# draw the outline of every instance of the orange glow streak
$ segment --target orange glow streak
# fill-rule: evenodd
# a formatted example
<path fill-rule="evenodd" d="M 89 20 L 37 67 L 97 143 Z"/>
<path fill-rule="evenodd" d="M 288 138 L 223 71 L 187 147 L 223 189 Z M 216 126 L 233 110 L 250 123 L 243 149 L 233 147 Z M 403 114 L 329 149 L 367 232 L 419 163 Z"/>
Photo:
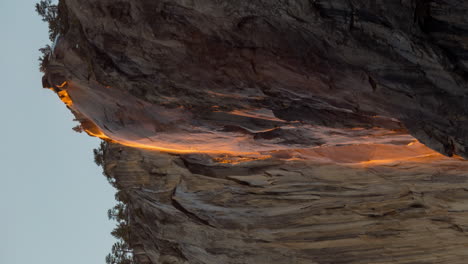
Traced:
<path fill-rule="evenodd" d="M 69 83 L 66 81 L 64 82 L 60 85 L 56 86 L 59 88 L 63 88 Z"/>
<path fill-rule="evenodd" d="M 268 158 L 258 152 L 246 152 L 224 151 L 208 150 L 210 151 L 203 151 L 192 149 L 180 149 L 160 147 L 152 145 L 149 145 L 137 142 L 120 139 L 117 139 L 108 135 L 94 123 L 89 119 L 81 122 L 85 132 L 90 136 L 100 138 L 100 139 L 120 144 L 129 147 L 150 150 L 158 151 L 176 154 L 184 154 L 199 153 L 221 155 L 233 155 L 231 156 L 242 155 L 244 158 L 233 159 L 229 160 L 225 158 L 223 163 L 228 163 L 235 164 L 249 160 L 264 159 Z M 64 90 L 58 92 L 60 99 L 68 106 L 72 106 L 73 104 L 72 100 L 69 96 L 67 92 Z"/>
<path fill-rule="evenodd" d="M 247 162 L 268 159 L 273 157 L 267 154 L 263 154 L 256 152 L 215 151 L 217 150 L 204 151 L 189 149 L 177 149 L 161 147 L 125 140 L 118 140 L 107 135 L 97 126 L 89 120 L 82 124 L 86 133 L 91 136 L 100 138 L 104 140 L 120 144 L 125 146 L 134 148 L 158 151 L 175 154 L 191 154 L 196 153 L 217 155 L 212 160 L 221 164 L 230 164 L 234 165 Z M 373 166 L 393 163 L 396 162 L 416 162 L 420 163 L 429 162 L 434 159 L 450 159 L 430 149 L 417 141 L 414 141 L 407 145 L 400 146 L 393 151 L 386 150 L 385 147 L 374 146 L 374 152 L 380 152 L 379 155 L 375 155 L 374 159 L 368 160 L 342 163 L 337 160 L 336 163 L 344 164 L 366 166 Z M 354 151 L 356 156 L 365 151 L 365 148 L 357 147 Z M 342 152 L 336 153 L 330 157 L 333 161 L 333 156 L 349 153 L 349 150 L 342 150 Z M 404 154 L 404 150 L 414 149 L 414 153 L 408 154 Z M 389 155 L 393 157 L 380 159 L 377 156 L 384 157 Z M 398 151 L 403 151 L 400 153 L 395 153 Z M 319 146 L 317 150 L 322 149 Z M 366 144 L 361 145 L 366 147 Z"/>
<path fill-rule="evenodd" d="M 129 147 L 163 152 L 175 154 L 187 154 L 198 153 L 216 155 L 216 157 L 213 157 L 213 161 L 222 164 L 230 164 L 234 165 L 242 163 L 272 158 L 272 156 L 267 154 L 262 154 L 258 152 L 249 152 L 219 151 L 214 150 L 206 151 L 202 151 L 191 149 L 175 149 L 162 147 L 124 140 L 117 140 L 107 135 L 100 129 L 92 123 L 92 125 L 85 128 L 85 132 L 91 136 L 100 138 L 104 140 L 117 143 Z M 408 145 L 404 145 L 399 147 L 403 151 L 413 147 L 416 151 L 410 155 L 401 153 L 386 153 L 389 152 L 382 147 L 375 146 L 374 151 L 381 152 L 370 160 L 347 163 L 336 162 L 343 164 L 366 166 L 374 166 L 393 163 L 396 162 L 412 162 L 421 163 L 430 162 L 435 159 L 450 159 L 430 149 L 416 141 Z M 357 155 L 364 150 L 357 147 L 355 151 Z M 383 157 L 393 154 L 391 158 L 387 158 L 379 159 L 379 156 Z M 335 155 L 343 155 L 339 153 L 335 153 Z"/>
<path fill-rule="evenodd" d="M 405 155 L 397 156 L 392 158 L 380 159 L 374 159 L 366 161 L 359 162 L 360 165 L 367 166 L 375 165 L 388 164 L 396 162 L 401 162 L 424 163 L 428 163 L 435 160 L 452 159 L 458 159 L 462 160 L 460 157 L 456 156 L 452 158 L 447 157 L 431 149 L 420 143 L 416 139 L 416 141 L 410 143 L 405 146 L 401 146 L 402 151 L 412 149 L 415 151 L 413 155 Z"/>
<path fill-rule="evenodd" d="M 434 154 L 429 154 L 411 157 L 402 158 L 384 159 L 378 159 L 360 162 L 359 164 L 362 165 L 372 165 L 387 164 L 397 162 L 424 162 L 429 158 L 439 158 L 444 157 L 444 156 L 438 153 L 432 153 Z"/>
<path fill-rule="evenodd" d="M 325 146 L 306 149 L 301 149 L 314 154 L 309 156 L 305 155 L 305 159 L 326 158 L 337 163 L 344 164 L 367 166 L 372 166 L 397 162 L 429 162 L 440 159 L 450 159 L 428 148 L 416 140 L 406 145 L 380 144 L 373 144 L 370 139 L 368 142 L 361 141 L 358 145 L 351 142 L 341 142 L 346 145 L 342 147 L 337 145 Z M 155 146 L 156 143 L 147 144 L 136 141 L 122 139 L 116 136 L 106 134 L 100 127 L 88 118 L 84 118 L 81 124 L 88 135 L 129 147 L 178 154 L 188 154 L 195 153 L 214 154 L 213 161 L 222 164 L 236 164 L 259 160 L 266 160 L 273 156 L 257 152 L 228 151 L 218 150 L 207 150 L 185 149 L 166 147 Z M 243 111 L 236 110 L 228 113 L 235 115 L 284 122 L 278 119 L 271 113 L 258 109 L 259 110 Z M 62 89 L 57 92 L 59 97 L 68 107 L 72 108 L 73 104 L 72 99 L 66 89 L 68 83 L 66 81 L 56 87 Z M 361 136 L 361 138 L 371 138 L 376 135 L 370 132 L 369 136 Z M 365 128 L 352 128 L 353 131 L 365 131 Z M 289 152 L 302 151 L 298 149 L 290 149 L 284 150 Z M 77 114 L 82 115 L 76 111 L 76 109 L 72 109 Z M 214 144 L 212 149 L 217 149 Z M 387 133 L 379 136 L 387 136 Z M 275 151 L 269 151 L 270 155 Z M 49 88 L 52 90 L 57 91 L 57 89 Z M 214 109 L 219 106 L 213 106 Z"/>
<path fill-rule="evenodd" d="M 99 130 L 100 131 L 92 131 L 88 129 L 85 129 L 85 132 L 90 136 L 99 138 L 105 140 L 110 141 L 114 141 L 112 140 Z"/>
<path fill-rule="evenodd" d="M 214 158 L 213 161 L 214 161 L 221 164 L 239 164 L 241 163 L 254 161 L 261 160 L 265 160 L 273 157 L 270 155 L 263 155 L 265 156 L 255 157 L 250 157 L 230 156 L 225 156 Z"/>
<path fill-rule="evenodd" d="M 67 91 L 66 90 L 62 90 L 57 93 L 59 97 L 62 101 L 63 102 L 69 107 L 71 107 L 73 103 L 72 100 L 69 95 Z"/>
<path fill-rule="evenodd" d="M 94 124 L 90 124 L 90 122 L 86 122 L 88 123 L 82 125 L 85 127 L 84 131 L 91 136 L 100 138 L 104 140 L 120 144 L 129 147 L 142 149 L 159 151 L 164 152 L 176 154 L 188 154 L 197 153 L 208 154 L 223 155 L 225 158 L 217 158 L 224 163 L 228 163 L 235 164 L 243 162 L 269 158 L 270 156 L 263 155 L 258 152 L 245 152 L 223 151 L 209 150 L 211 151 L 204 151 L 189 149 L 176 149 L 161 147 L 150 145 L 124 140 L 117 140 L 108 136 Z M 226 158 L 226 155 L 235 156 L 243 155 L 243 157 L 232 157 Z"/>
<path fill-rule="evenodd" d="M 66 90 L 61 90 L 57 92 L 56 92 L 62 102 L 66 104 L 69 108 L 70 107 L 73 105 L 73 102 L 68 93 Z M 68 85 L 68 82 L 66 81 L 59 85 L 56 85 L 56 87 L 61 89 L 65 88 L 66 85 Z M 55 92 L 57 90 L 49 86 L 48 90 L 49 89 Z"/>
<path fill-rule="evenodd" d="M 260 156 L 261 154 L 257 152 L 245 152 L 223 151 L 218 151 L 214 150 L 204 151 L 192 149 L 174 149 L 143 144 L 142 143 L 134 142 L 123 140 L 117 140 L 110 138 L 102 133 L 100 134 L 90 134 L 90 135 L 99 137 L 99 138 L 112 141 L 128 147 L 165 152 L 169 153 L 178 154 L 191 154 L 195 153 L 208 154 L 236 155 L 255 156 Z M 225 162 L 228 163 L 230 162 Z"/>
<path fill-rule="evenodd" d="M 225 150 L 216 150 L 216 146 L 213 146 L 213 150 L 199 150 L 191 148 L 187 149 L 177 146 L 173 148 L 171 146 L 165 147 L 157 146 L 158 142 L 153 142 L 150 144 L 141 143 L 137 141 L 120 138 L 111 134 L 109 135 L 89 118 L 85 116 L 80 116 L 80 121 L 84 131 L 90 136 L 97 137 L 104 140 L 120 144 L 128 147 L 158 151 L 176 154 L 187 154 L 198 153 L 220 155 L 242 156 L 246 159 L 256 159 L 253 157 L 262 157 L 263 155 L 258 152 L 241 152 Z M 58 91 L 56 88 L 49 88 L 58 94 L 59 98 L 69 107 L 71 108 L 75 115 L 83 115 L 76 108 L 67 90 L 70 82 L 64 82 L 60 85 L 55 86 L 62 89 Z M 236 159 L 234 159 L 230 162 L 226 160 L 226 163 L 236 163 Z M 160 142 L 163 144 L 166 142 Z"/>

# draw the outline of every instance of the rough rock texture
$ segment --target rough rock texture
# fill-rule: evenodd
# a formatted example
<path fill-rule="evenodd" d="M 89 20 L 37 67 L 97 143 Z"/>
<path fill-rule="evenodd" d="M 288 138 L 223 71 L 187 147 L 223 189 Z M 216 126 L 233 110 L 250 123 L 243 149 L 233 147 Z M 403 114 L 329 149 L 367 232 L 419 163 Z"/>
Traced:
<path fill-rule="evenodd" d="M 299 263 L 303 264 L 372 263 L 378 264 L 418 263 L 465 264 L 468 256 L 468 163 L 455 159 L 439 156 L 380 164 L 370 164 L 338 165 L 334 163 L 312 163 L 300 160 L 292 161 L 264 160 L 233 165 L 209 163 L 205 156 L 192 154 L 179 156 L 112 145 L 106 152 L 106 172 L 117 180 L 121 189 L 128 193 L 132 212 L 131 218 L 134 253 L 138 263 L 229 263 L 244 264 Z"/>
<path fill-rule="evenodd" d="M 467 231 L 468 165 L 459 156 L 468 158 L 468 2 L 456 0 L 414 0 L 388 1 L 366 0 L 242 0 L 234 1 L 212 0 L 61 0 L 66 4 L 68 23 L 56 43 L 43 83 L 54 90 L 81 121 L 88 134 L 113 141 L 105 155 L 105 170 L 130 197 L 135 257 L 141 263 L 466 263 L 468 240 Z"/>
<path fill-rule="evenodd" d="M 69 23 L 68 31 L 60 38 L 55 71 L 62 72 L 49 77 L 50 85 L 59 85 L 64 80 L 72 80 L 92 88 L 109 86 L 126 94 L 131 94 L 150 103 L 171 109 L 177 108 L 190 120 L 176 121 L 188 126 L 172 130 L 195 133 L 212 133 L 227 125 L 246 128 L 252 132 L 272 128 L 275 124 L 242 127 L 243 121 L 230 116 L 232 111 L 257 109 L 270 111 L 278 118 L 287 121 L 298 121 L 335 127 L 396 127 L 380 117 L 396 118 L 418 139 L 428 146 L 447 155 L 457 154 L 468 158 L 464 145 L 468 142 L 467 121 L 468 20 L 466 14 L 468 2 L 455 0 L 435 1 L 330 1 L 280 0 L 232 1 L 205 0 L 137 1 L 123 0 L 77 1 L 67 0 Z M 103 126 L 104 121 L 90 115 L 108 133 L 122 128 L 132 117 L 118 116 L 106 121 L 107 131 Z M 154 130 L 165 133 L 175 125 L 161 120 Z"/>

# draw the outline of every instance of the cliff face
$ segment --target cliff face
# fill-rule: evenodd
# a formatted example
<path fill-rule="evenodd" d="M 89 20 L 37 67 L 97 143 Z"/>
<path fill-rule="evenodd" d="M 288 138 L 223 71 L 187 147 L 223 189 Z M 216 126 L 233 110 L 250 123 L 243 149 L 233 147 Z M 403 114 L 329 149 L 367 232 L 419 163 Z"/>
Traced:
<path fill-rule="evenodd" d="M 129 196 L 134 254 L 138 263 L 250 263 L 254 264 L 289 263 L 334 263 L 466 263 L 468 236 L 468 179 L 467 175 L 468 163 L 454 159 L 438 157 L 425 158 L 379 164 L 366 164 L 340 165 L 333 163 L 322 163 L 299 160 L 290 161 L 267 160 L 247 162 L 235 165 L 214 163 L 203 154 L 173 155 L 119 146 L 114 144 L 106 152 L 106 173 L 117 180 L 120 186 Z"/>
<path fill-rule="evenodd" d="M 65 0 L 67 23 L 54 48 L 43 83 L 54 90 L 81 121 L 87 133 L 112 142 L 104 155 L 105 171 L 127 195 L 131 214 L 132 244 L 137 262 L 145 263 L 465 263 L 468 219 L 466 215 L 467 165 L 463 159 L 468 157 L 467 139 L 468 81 L 468 3 L 453 0 L 437 1 L 301 1 L 228 1 L 206 0 L 139 1 L 121 0 L 79 1 Z"/>

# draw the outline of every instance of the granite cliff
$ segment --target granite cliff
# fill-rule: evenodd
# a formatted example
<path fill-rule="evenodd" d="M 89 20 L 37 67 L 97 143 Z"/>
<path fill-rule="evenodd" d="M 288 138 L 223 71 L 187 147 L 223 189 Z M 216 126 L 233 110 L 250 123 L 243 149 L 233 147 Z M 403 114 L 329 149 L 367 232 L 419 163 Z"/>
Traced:
<path fill-rule="evenodd" d="M 453 0 L 412 0 L 390 1 L 362 0 L 257 0 L 253 1 L 191 0 L 98 0 L 61 0 L 59 6 L 60 28 L 46 65 L 43 86 L 54 90 L 78 119 L 86 132 L 107 142 L 100 152 L 105 174 L 118 189 L 127 207 L 129 231 L 127 239 L 137 263 L 466 263 L 468 239 L 468 163 L 468 113 L 468 2 Z"/>

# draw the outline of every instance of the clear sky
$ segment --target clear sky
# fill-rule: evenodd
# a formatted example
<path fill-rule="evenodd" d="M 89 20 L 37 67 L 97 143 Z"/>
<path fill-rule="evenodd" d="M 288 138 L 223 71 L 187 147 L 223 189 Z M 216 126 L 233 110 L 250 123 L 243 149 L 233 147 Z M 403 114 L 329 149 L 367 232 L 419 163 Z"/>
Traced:
<path fill-rule="evenodd" d="M 3 13 L 0 17 L 0 76 L 1 80 L 0 111 L 0 133 L 2 141 L 0 151 L 0 264 L 95 264 L 104 263 L 105 255 L 109 252 L 114 240 L 109 234 L 115 224 L 107 219 L 106 211 L 114 205 L 114 191 L 93 161 L 92 149 L 98 146 L 100 140 L 72 131 L 74 124 L 72 115 L 59 99 L 49 90 L 41 88 L 41 74 L 38 70 L 38 49 L 49 42 L 46 24 L 41 21 L 34 11 L 34 5 L 37 0 L 0 0 L 0 9 Z"/>

